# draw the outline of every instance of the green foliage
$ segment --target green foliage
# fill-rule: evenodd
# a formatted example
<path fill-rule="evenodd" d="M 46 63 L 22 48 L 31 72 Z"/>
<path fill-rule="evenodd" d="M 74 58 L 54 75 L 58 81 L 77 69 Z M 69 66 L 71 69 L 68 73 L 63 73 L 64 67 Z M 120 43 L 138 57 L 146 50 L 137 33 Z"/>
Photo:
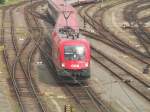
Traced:
<path fill-rule="evenodd" d="M 0 4 L 4 4 L 5 2 L 5 0 L 0 0 Z"/>

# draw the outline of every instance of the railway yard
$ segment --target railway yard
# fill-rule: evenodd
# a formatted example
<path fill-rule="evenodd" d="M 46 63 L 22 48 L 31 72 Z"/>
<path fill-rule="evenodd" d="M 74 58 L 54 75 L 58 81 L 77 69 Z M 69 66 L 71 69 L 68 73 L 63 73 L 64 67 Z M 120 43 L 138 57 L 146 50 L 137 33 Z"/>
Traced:
<path fill-rule="evenodd" d="M 47 0 L 16 0 L 13 4 L 13 2 L 7 5 L 0 5 L 0 112 L 150 112 L 150 0 L 100 0 L 96 2 L 78 2 L 81 0 L 66 0 L 65 2 L 72 5 L 77 10 L 80 28 L 80 32 L 90 43 L 91 51 L 90 72 L 92 76 L 83 83 L 77 82 L 75 84 L 69 83 L 65 83 L 57 77 L 52 61 L 49 57 L 50 52 L 49 49 L 51 43 L 46 38 L 51 38 L 51 34 L 54 28 L 54 23 L 48 13 L 48 7 Z"/>

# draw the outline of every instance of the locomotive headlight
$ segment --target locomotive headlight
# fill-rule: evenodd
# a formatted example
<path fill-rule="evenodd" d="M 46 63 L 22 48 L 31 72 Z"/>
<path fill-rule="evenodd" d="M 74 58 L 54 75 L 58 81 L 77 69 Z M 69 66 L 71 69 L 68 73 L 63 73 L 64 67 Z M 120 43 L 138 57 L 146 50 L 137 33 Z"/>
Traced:
<path fill-rule="evenodd" d="M 60 65 L 63 67 L 65 67 L 65 64 L 63 63 Z"/>
<path fill-rule="evenodd" d="M 85 67 L 88 67 L 89 65 L 87 61 L 85 64 Z"/>

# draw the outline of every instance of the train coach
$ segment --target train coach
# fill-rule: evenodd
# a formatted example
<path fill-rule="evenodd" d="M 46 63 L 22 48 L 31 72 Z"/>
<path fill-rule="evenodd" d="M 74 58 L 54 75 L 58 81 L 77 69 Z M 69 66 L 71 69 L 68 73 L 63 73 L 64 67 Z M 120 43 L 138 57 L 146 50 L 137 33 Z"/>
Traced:
<path fill-rule="evenodd" d="M 99 0 L 79 0 L 77 1 L 83 3 L 81 2 L 85 3 L 89 3 L 96 2 Z"/>
<path fill-rule="evenodd" d="M 79 33 L 79 26 L 77 18 L 77 13 L 75 9 L 70 5 L 68 5 L 62 0 L 48 0 L 48 11 L 50 15 L 51 15 L 55 22 L 54 28 L 51 34 L 50 39 L 50 45 L 51 47 L 49 53 L 51 59 L 55 67 L 57 74 L 61 79 L 66 80 L 71 78 L 72 79 L 80 81 L 83 81 L 89 78 L 90 76 L 90 45 L 88 41 L 84 38 L 84 36 Z"/>
<path fill-rule="evenodd" d="M 91 3 L 95 2 L 94 3 L 99 1 L 97 0 L 66 0 L 64 1 L 71 4 L 78 3 L 82 3 L 80 4 L 84 3 L 83 4 Z"/>

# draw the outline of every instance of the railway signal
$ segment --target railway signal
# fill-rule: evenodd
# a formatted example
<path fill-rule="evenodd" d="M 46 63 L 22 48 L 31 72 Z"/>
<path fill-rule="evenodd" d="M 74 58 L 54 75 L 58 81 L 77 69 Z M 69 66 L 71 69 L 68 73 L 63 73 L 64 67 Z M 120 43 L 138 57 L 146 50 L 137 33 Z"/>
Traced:
<path fill-rule="evenodd" d="M 149 64 L 145 66 L 143 70 L 144 75 L 145 74 L 148 74 L 149 72 L 150 65 Z"/>
<path fill-rule="evenodd" d="M 84 29 L 86 29 L 86 20 L 85 15 L 83 19 L 84 23 Z"/>

